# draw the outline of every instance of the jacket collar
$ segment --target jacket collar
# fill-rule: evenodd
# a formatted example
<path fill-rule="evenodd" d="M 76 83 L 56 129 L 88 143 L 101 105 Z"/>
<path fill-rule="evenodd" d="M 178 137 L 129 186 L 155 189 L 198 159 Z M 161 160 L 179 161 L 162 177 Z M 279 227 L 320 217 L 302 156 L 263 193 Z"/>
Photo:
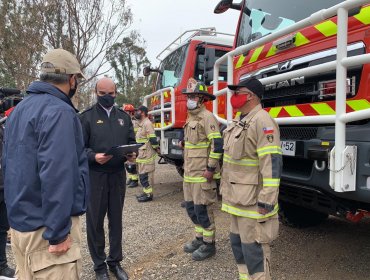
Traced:
<path fill-rule="evenodd" d="M 26 92 L 29 94 L 49 94 L 54 96 L 60 99 L 69 105 L 77 112 L 79 111 L 74 107 L 74 106 L 70 98 L 65 95 L 62 91 L 55 86 L 49 83 L 40 81 L 35 81 L 31 83 Z"/>
<path fill-rule="evenodd" d="M 258 104 L 245 116 L 241 119 L 240 120 L 241 114 L 242 113 L 238 112 L 234 120 L 232 121 L 235 122 L 237 125 L 238 123 L 242 125 L 244 124 L 242 123 L 246 124 L 250 122 L 253 118 L 262 108 L 261 104 Z"/>

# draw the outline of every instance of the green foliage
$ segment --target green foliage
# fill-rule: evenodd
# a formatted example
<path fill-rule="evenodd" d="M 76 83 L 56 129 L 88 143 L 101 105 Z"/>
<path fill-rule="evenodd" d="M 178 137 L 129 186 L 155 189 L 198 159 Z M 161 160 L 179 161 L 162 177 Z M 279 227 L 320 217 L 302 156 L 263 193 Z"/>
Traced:
<path fill-rule="evenodd" d="M 117 87 L 119 94 L 116 101 L 120 106 L 124 103 L 132 104 L 135 106 L 142 104 L 143 96 L 151 93 L 152 89 L 151 85 L 152 79 L 144 78 L 141 74 L 144 67 L 150 64 L 150 63 L 146 55 L 146 51 L 144 45 L 145 43 L 137 32 L 133 32 L 127 37 L 123 38 L 121 42 L 113 45 L 107 52 L 107 58 L 113 68 L 117 82 Z"/>
<path fill-rule="evenodd" d="M 37 75 L 37 65 L 41 60 L 41 55 L 44 50 L 42 24 L 36 19 L 40 16 L 40 12 L 33 4 L 26 0 L 4 0 L 0 2 L 0 86 L 15 86 L 23 91 L 28 85 Z"/>
<path fill-rule="evenodd" d="M 120 106 L 124 103 L 130 103 L 136 106 L 142 104 L 143 96 L 152 92 L 152 78 L 144 78 L 141 74 L 143 67 L 149 64 L 145 49 L 145 43 L 138 32 L 131 32 L 130 36 L 124 37 L 130 27 L 133 17 L 131 10 L 126 0 L 0 0 L 0 87 L 16 87 L 24 91 L 32 81 L 38 79 L 39 69 L 43 55 L 50 48 L 63 48 L 75 54 L 88 80 L 80 85 L 79 92 L 73 99 L 75 106 L 81 110 L 90 106 L 95 102 L 95 84 L 98 76 L 108 73 L 112 70 L 104 65 L 110 64 L 115 73 L 118 90 L 117 102 Z"/>

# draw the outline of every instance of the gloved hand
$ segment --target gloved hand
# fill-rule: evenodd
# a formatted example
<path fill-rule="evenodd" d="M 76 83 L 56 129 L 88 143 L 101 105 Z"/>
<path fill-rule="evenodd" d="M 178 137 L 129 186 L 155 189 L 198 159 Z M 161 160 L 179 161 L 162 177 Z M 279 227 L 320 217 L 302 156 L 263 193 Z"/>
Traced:
<path fill-rule="evenodd" d="M 179 140 L 178 146 L 179 148 L 184 149 L 185 144 L 184 140 L 180 141 Z"/>
<path fill-rule="evenodd" d="M 208 182 L 211 182 L 213 179 L 214 171 L 205 170 L 203 174 L 203 177 L 207 179 Z"/>
<path fill-rule="evenodd" d="M 267 203 L 258 202 L 257 204 L 258 208 L 258 212 L 263 215 L 265 215 L 274 210 L 274 205 L 266 204 Z"/>

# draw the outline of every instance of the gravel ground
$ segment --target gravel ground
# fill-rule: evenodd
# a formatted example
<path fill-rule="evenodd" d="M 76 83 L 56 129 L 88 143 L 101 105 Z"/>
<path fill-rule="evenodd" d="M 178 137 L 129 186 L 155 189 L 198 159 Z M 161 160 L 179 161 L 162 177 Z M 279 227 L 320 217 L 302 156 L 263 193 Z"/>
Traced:
<path fill-rule="evenodd" d="M 124 213 L 124 242 L 123 246 L 124 256 L 123 265 L 128 272 L 131 280 L 138 279 L 198 280 L 229 279 L 237 279 L 237 270 L 232 254 L 228 238 L 229 223 L 227 214 L 221 212 L 218 204 L 215 211 L 217 231 L 217 255 L 209 260 L 200 263 L 192 261 L 190 256 L 182 251 L 183 244 L 193 238 L 193 227 L 187 217 L 184 209 L 179 206 L 183 196 L 181 188 L 181 178 L 173 167 L 169 165 L 159 165 L 155 176 L 156 184 L 154 190 L 155 200 L 151 203 L 138 204 L 134 195 L 140 192 L 139 188 L 127 189 Z M 332 280 L 344 279 L 355 280 L 370 279 L 370 267 L 367 262 L 370 255 L 370 243 L 369 239 L 370 225 L 370 219 L 365 219 L 360 224 L 355 224 L 336 218 L 330 218 L 327 222 L 317 227 L 301 230 L 281 226 L 280 236 L 272 245 L 272 263 L 273 279 L 292 280 Z M 86 243 L 85 223 L 83 218 L 83 280 L 95 279 Z M 9 249 L 9 263 L 13 266 L 13 260 Z"/>

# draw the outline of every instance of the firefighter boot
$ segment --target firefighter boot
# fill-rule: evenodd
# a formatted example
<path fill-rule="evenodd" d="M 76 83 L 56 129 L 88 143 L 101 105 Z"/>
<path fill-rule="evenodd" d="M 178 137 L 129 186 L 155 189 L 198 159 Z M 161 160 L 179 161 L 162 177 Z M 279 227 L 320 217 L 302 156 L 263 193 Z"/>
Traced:
<path fill-rule="evenodd" d="M 151 194 L 144 194 L 141 196 L 137 197 L 138 202 L 148 202 L 153 200 L 153 195 Z"/>
<path fill-rule="evenodd" d="M 204 241 L 204 244 L 200 246 L 197 250 L 192 253 L 192 259 L 196 261 L 201 261 L 211 257 L 214 255 L 215 255 L 216 251 L 215 243 L 205 243 Z"/>
<path fill-rule="evenodd" d="M 200 246 L 204 244 L 203 241 L 204 240 L 200 237 L 198 238 L 197 236 L 197 238 L 191 241 L 191 242 L 184 245 L 184 252 L 188 253 L 192 253 L 197 250 Z"/>
<path fill-rule="evenodd" d="M 133 188 L 138 187 L 138 181 L 136 180 L 131 180 L 130 178 L 130 183 L 128 184 L 128 188 Z"/>

